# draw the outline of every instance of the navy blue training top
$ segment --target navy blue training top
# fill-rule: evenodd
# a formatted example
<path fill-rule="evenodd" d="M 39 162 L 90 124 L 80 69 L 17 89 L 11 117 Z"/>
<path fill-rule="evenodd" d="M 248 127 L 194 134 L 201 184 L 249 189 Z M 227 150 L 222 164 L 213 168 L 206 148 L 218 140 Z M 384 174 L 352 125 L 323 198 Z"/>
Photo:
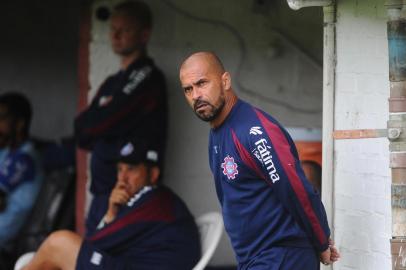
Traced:
<path fill-rule="evenodd" d="M 135 194 L 128 204 L 121 207 L 115 221 L 97 230 L 85 239 L 81 246 L 76 265 L 77 270 L 103 269 L 110 270 L 132 269 L 141 270 L 189 270 L 193 268 L 200 258 L 200 237 L 194 218 L 183 201 L 168 188 L 161 186 L 148 191 Z"/>
<path fill-rule="evenodd" d="M 163 157 L 166 144 L 167 120 L 168 115 L 166 85 L 164 75 L 155 65 L 152 59 L 147 57 L 143 57 L 130 64 L 126 70 L 120 71 L 106 79 L 101 86 L 89 107 L 80 114 L 75 120 L 75 134 L 79 147 L 92 151 L 90 168 L 92 179 L 90 189 L 93 195 L 109 195 L 115 184 L 117 175 L 116 164 L 121 143 L 133 138 L 146 141 L 152 147 L 158 150 Z"/>
<path fill-rule="evenodd" d="M 281 125 L 271 116 L 239 99 L 221 126 L 210 131 L 209 150 L 210 167 L 214 175 L 216 190 L 222 209 L 226 231 L 227 231 L 239 263 L 247 262 L 274 246 L 312 247 L 317 251 L 323 251 L 328 248 L 328 240 L 330 232 L 324 208 L 319 195 L 307 180 L 299 163 L 297 151 L 293 142 L 289 135 Z"/>

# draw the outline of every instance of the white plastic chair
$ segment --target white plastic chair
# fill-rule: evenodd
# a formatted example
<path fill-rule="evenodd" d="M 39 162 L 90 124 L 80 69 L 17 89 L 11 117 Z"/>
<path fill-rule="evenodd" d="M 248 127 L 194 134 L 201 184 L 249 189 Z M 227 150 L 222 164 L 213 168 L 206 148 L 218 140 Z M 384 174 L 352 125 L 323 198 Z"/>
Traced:
<path fill-rule="evenodd" d="M 209 212 L 197 218 L 196 222 L 200 232 L 201 244 L 201 249 L 202 255 L 199 261 L 193 270 L 203 270 L 210 260 L 213 255 L 216 248 L 220 240 L 223 230 L 223 220 L 221 214 L 217 212 Z"/>
<path fill-rule="evenodd" d="M 19 257 L 19 258 L 16 262 L 14 268 L 14 270 L 20 270 L 30 262 L 33 258 L 35 254 L 35 252 L 28 252 Z"/>

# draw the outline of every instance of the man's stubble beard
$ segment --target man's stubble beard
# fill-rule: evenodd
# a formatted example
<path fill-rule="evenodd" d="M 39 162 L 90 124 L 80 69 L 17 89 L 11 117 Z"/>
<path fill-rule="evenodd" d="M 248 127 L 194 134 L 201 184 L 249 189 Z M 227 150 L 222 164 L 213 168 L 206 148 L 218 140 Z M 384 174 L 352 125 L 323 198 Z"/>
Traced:
<path fill-rule="evenodd" d="M 223 109 L 225 104 L 225 100 L 224 95 L 221 95 L 220 98 L 220 102 L 218 106 L 213 105 L 208 102 L 199 99 L 195 102 L 194 107 L 194 111 L 197 116 L 197 117 L 206 122 L 210 122 L 216 119 Z M 200 105 L 202 104 L 202 103 L 210 107 L 210 110 L 208 114 L 201 114 L 197 112 L 196 108 Z"/>
<path fill-rule="evenodd" d="M 146 45 L 145 45 L 138 43 L 139 44 L 134 44 L 133 46 L 125 48 L 119 49 L 114 48 L 114 46 L 112 46 L 112 51 L 113 49 L 114 53 L 121 57 L 126 57 L 130 56 L 136 52 L 144 52 L 146 49 Z"/>
<path fill-rule="evenodd" d="M 5 134 L 0 134 L 0 149 L 3 148 L 7 147 L 9 144 L 9 136 L 3 135 Z"/>

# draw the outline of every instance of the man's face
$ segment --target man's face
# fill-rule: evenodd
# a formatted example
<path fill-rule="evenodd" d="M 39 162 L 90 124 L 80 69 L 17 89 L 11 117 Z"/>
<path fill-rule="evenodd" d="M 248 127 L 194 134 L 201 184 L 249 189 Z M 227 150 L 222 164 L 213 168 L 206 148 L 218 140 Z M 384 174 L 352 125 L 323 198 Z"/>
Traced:
<path fill-rule="evenodd" d="M 0 148 L 4 148 L 5 147 L 9 144 L 12 137 L 12 128 L 10 115 L 8 114 L 8 110 L 6 106 L 2 105 L 0 105 Z"/>
<path fill-rule="evenodd" d="M 111 44 L 113 51 L 117 54 L 121 56 L 127 56 L 132 54 L 132 53 L 141 49 L 146 45 L 147 40 L 146 29 L 142 30 L 138 24 L 135 19 L 125 15 L 116 14 L 111 17 L 110 28 L 110 36 Z"/>
<path fill-rule="evenodd" d="M 150 169 L 143 163 L 135 165 L 130 164 L 121 162 L 118 162 L 118 180 L 117 185 L 119 185 L 126 190 L 129 195 L 132 196 L 136 193 L 142 188 L 147 185 L 151 185 L 151 179 Z"/>
<path fill-rule="evenodd" d="M 197 116 L 204 121 L 211 121 L 216 118 L 224 107 L 225 101 L 224 91 L 222 81 L 222 74 L 211 70 L 207 63 L 200 61 L 194 61 L 182 67 L 180 73 L 180 79 L 185 96 L 189 104 L 193 109 Z"/>

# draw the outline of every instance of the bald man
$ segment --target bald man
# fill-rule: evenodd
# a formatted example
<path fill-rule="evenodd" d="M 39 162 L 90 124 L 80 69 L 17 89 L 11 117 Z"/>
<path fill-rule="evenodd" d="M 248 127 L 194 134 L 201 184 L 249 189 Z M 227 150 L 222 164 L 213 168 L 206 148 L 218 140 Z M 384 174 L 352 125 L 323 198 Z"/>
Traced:
<path fill-rule="evenodd" d="M 311 270 L 319 269 L 319 260 L 326 265 L 331 264 L 339 258 L 339 254 L 330 237 L 330 231 L 324 209 L 318 194 L 306 179 L 298 158 L 297 152 L 292 140 L 287 132 L 274 118 L 262 111 L 239 99 L 233 91 L 230 76 L 217 56 L 210 52 L 198 52 L 188 57 L 182 64 L 180 70 L 180 80 L 187 101 L 199 118 L 210 123 L 211 128 L 209 142 L 210 167 L 213 172 L 217 194 L 222 208 L 225 226 L 238 260 L 238 270 L 293 270 L 300 269 Z"/>

